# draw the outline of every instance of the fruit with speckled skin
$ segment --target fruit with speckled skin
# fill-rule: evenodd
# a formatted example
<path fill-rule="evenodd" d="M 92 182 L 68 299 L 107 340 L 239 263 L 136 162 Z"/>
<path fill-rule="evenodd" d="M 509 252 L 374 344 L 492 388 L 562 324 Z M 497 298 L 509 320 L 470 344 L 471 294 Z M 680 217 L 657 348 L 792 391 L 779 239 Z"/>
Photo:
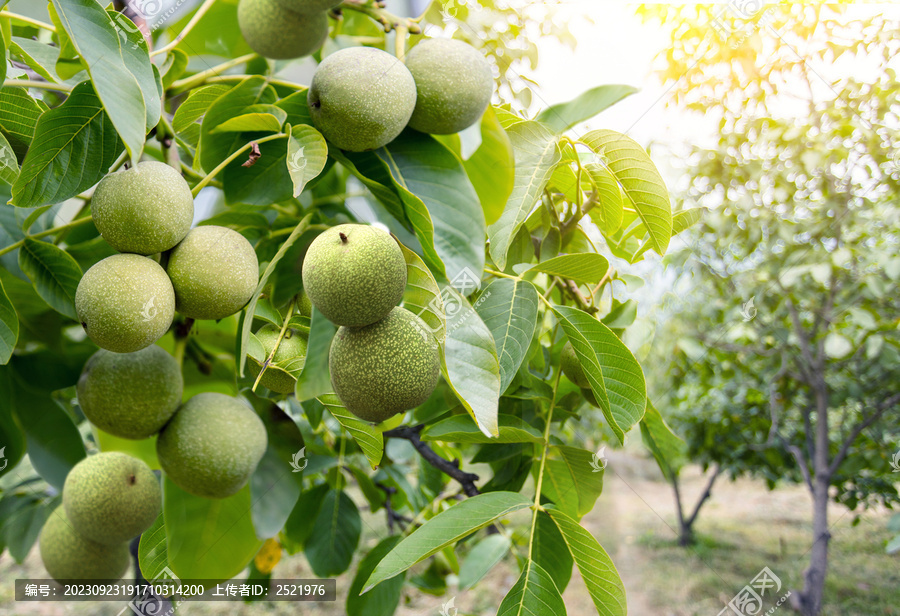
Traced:
<path fill-rule="evenodd" d="M 112 247 L 121 252 L 149 255 L 170 249 L 183 239 L 190 229 L 194 211 L 191 191 L 187 183 L 179 173 L 169 165 L 155 161 L 139 162 L 135 167 L 108 175 L 97 185 L 91 203 L 93 221 L 101 235 Z"/>
<path fill-rule="evenodd" d="M 299 370 L 304 367 L 307 350 L 308 335 L 289 327 L 280 343 L 271 363 L 267 368 L 260 381 L 263 386 L 276 393 L 289 394 L 294 392 L 297 378 L 290 373 Z M 280 329 L 272 325 L 266 325 L 254 334 L 263 347 L 266 358 L 270 355 L 280 334 Z M 253 378 L 259 375 L 262 363 L 248 355 L 248 367 Z"/>
<path fill-rule="evenodd" d="M 313 123 L 329 141 L 340 149 L 357 152 L 376 149 L 385 145 L 398 136 L 407 125 L 416 103 L 416 85 L 408 69 L 395 57 L 378 49 L 366 47 L 352 47 L 335 52 L 323 60 L 315 72 L 308 94 L 309 109 Z"/>
<path fill-rule="evenodd" d="M 331 380 L 335 392 L 348 410 L 365 421 L 379 423 L 398 413 L 419 406 L 432 394 L 440 375 L 440 357 L 438 345 L 422 318 L 403 308 L 397 306 L 382 320 L 363 328 L 340 327 L 332 343 L 329 356 Z"/>
<path fill-rule="evenodd" d="M 589 388 L 590 384 L 584 372 L 579 360 L 571 343 L 567 342 L 561 353 L 561 368 L 563 373 L 568 379 L 581 388 Z"/>
<path fill-rule="evenodd" d="M 158 480 L 147 464 L 136 458 L 120 452 L 104 452 L 87 457 L 74 466 L 68 474 L 63 488 L 62 499 L 66 514 L 76 532 L 85 538 L 95 542 L 110 545 L 127 541 L 139 535 L 153 524 L 161 510 L 162 498 Z"/>
<path fill-rule="evenodd" d="M 286 9 L 300 13 L 310 13 L 327 11 L 336 7 L 341 4 L 342 0 L 276 0 L 280 5 Z"/>
<path fill-rule="evenodd" d="M 380 320 L 400 302 L 407 282 L 406 263 L 399 245 L 394 238 L 380 229 L 368 225 L 346 224 L 332 227 L 318 236 L 309 247 L 302 266 L 303 284 L 311 302 L 326 318 L 339 325 L 353 327 L 362 327 Z"/>
<path fill-rule="evenodd" d="M 75 298 L 76 313 L 88 336 L 101 348 L 118 353 L 135 352 L 152 344 L 166 333 L 174 318 L 175 298 L 172 283 L 161 266 L 151 259 L 135 254 L 118 254 L 106 258 L 98 262 L 85 273 L 78 285 Z"/>
<path fill-rule="evenodd" d="M 239 399 L 216 393 L 200 393 L 184 403 L 160 434 L 157 443 L 157 454 L 161 465 L 170 480 L 182 489 L 194 495 L 209 498 L 225 498 L 238 492 L 249 480 L 267 447 L 267 434 L 263 423 L 257 414 Z"/>
<path fill-rule="evenodd" d="M 494 83 L 490 65 L 481 53 L 466 43 L 450 39 L 429 39 L 419 43 L 407 55 L 406 64 L 415 81 L 417 89 L 417 99 L 415 109 L 409 121 L 409 126 L 422 132 L 433 134 L 449 134 L 458 132 L 474 124 L 483 114 L 491 99 Z"/>
<path fill-rule="evenodd" d="M 158 433 L 180 405 L 183 391 L 183 380 L 180 367 L 175 359 L 159 346 L 153 345 L 136 352 L 123 354 L 100 350 L 87 361 L 77 385 L 78 402 L 89 421 L 102 430 L 115 436 L 128 439 L 143 439 Z"/>
<path fill-rule="evenodd" d="M 302 13 L 290 10 L 277 0 L 241 0 L 238 9 L 238 23 L 244 38 L 249 46 L 256 52 L 265 57 L 273 59 L 291 59 L 309 55 L 321 47 L 327 37 L 329 26 L 327 15 L 324 11 L 306 12 Z"/>
<path fill-rule="evenodd" d="M 258 260 L 252 245 L 240 234 L 228 228 L 210 225 L 194 228 L 170 254 L 166 269 L 174 287 L 176 310 L 185 316 L 193 318 L 218 320 L 238 312 L 251 298 L 258 283 Z"/>
<path fill-rule="evenodd" d="M 40 554 L 45 568 L 50 576 L 58 581 L 82 579 L 103 580 L 118 580 L 124 576 L 130 563 L 130 551 L 127 543 L 123 542 L 112 545 L 101 544 L 85 538 L 76 532 L 66 516 L 64 509 L 61 505 L 50 514 L 40 534 L 39 543 Z"/>
<path fill-rule="evenodd" d="M 299 294 L 297 303 L 298 307 L 298 312 L 301 316 L 312 317 L 312 305 L 308 295 L 305 290 L 301 290 L 300 294 Z"/>

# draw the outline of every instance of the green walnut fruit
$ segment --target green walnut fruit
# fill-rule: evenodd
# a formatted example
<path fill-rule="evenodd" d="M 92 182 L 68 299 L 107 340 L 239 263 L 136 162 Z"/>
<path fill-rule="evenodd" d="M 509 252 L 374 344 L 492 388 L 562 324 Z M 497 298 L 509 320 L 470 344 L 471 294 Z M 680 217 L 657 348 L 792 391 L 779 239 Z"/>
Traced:
<path fill-rule="evenodd" d="M 130 561 L 130 551 L 126 542 L 110 545 L 95 542 L 85 538 L 76 532 L 66 516 L 64 509 L 61 505 L 50 514 L 40 534 L 39 541 L 39 549 L 44 566 L 50 576 L 58 581 L 86 579 L 97 580 L 119 580 L 126 574 Z"/>
<path fill-rule="evenodd" d="M 190 231 L 183 241 L 170 252 L 167 271 L 175 291 L 175 309 L 186 317 L 216 320 L 229 316 L 241 310 L 253 295 L 258 283 L 258 260 L 252 245 L 240 234 L 228 228 L 210 225 L 198 227 Z"/>
<path fill-rule="evenodd" d="M 312 313 L 312 305 L 308 295 L 305 290 L 301 290 L 298 299 L 298 312 L 301 316 L 310 317 L 311 319 Z"/>
<path fill-rule="evenodd" d="M 406 59 L 406 64 L 416 83 L 417 95 L 415 109 L 409 121 L 409 126 L 419 131 L 432 134 L 449 134 L 458 132 L 474 124 L 482 115 L 490 102 L 494 85 L 491 66 L 481 53 L 466 43 L 449 39 L 430 39 L 421 42 L 410 51 Z"/>
<path fill-rule="evenodd" d="M 291 59 L 306 56 L 319 49 L 327 38 L 329 27 L 327 15 L 324 11 L 308 12 L 301 13 L 291 10 L 278 0 L 241 0 L 238 7 L 238 24 L 245 40 L 254 51 L 265 57 L 273 59 Z"/>
<path fill-rule="evenodd" d="M 255 412 L 240 400 L 218 393 L 201 393 L 184 403 L 160 434 L 157 443 L 157 454 L 162 468 L 170 480 L 182 489 L 194 495 L 209 498 L 225 498 L 238 492 L 249 480 L 267 447 L 267 435 L 263 422 Z"/>
<path fill-rule="evenodd" d="M 440 355 L 437 343 L 424 321 L 404 308 L 396 307 L 382 320 L 362 328 L 341 327 L 332 341 L 329 358 L 331 381 L 335 392 L 348 410 L 365 421 L 379 423 L 401 412 L 422 404 L 432 394 L 440 375 Z"/>
<path fill-rule="evenodd" d="M 183 239 L 190 229 L 194 214 L 193 199 L 189 186 L 180 174 L 170 166 L 161 162 L 149 161 L 139 163 L 133 168 L 108 175 L 97 185 L 91 203 L 93 221 L 101 235 L 112 247 L 121 252 L 149 255 L 170 249 Z"/>
<path fill-rule="evenodd" d="M 581 388 L 589 388 L 590 385 L 579 360 L 571 343 L 567 342 L 561 353 L 561 366 L 563 374 L 572 382 Z"/>
<path fill-rule="evenodd" d="M 284 394 L 290 394 L 294 392 L 297 378 L 290 373 L 302 369 L 304 365 L 307 351 L 307 335 L 296 329 L 288 328 L 276 351 L 272 362 L 266 369 L 260 381 L 261 384 L 271 391 Z M 267 325 L 256 332 L 255 336 L 262 345 L 266 359 L 270 355 L 280 334 L 280 329 L 271 325 Z M 253 378 L 257 377 L 263 364 L 252 357 L 248 356 L 248 367 Z"/>
<path fill-rule="evenodd" d="M 311 302 L 324 316 L 336 324 L 351 327 L 362 327 L 380 320 L 392 310 L 402 299 L 407 280 L 406 263 L 399 245 L 387 232 L 368 225 L 346 224 L 333 227 L 320 234 L 309 247 L 302 266 L 303 284 Z"/>
<path fill-rule="evenodd" d="M 159 432 L 181 404 L 183 389 L 183 380 L 180 367 L 175 359 L 159 346 L 153 345 L 133 353 L 114 353 L 104 350 L 97 351 L 87 362 L 77 385 L 78 400 L 82 410 L 89 421 L 102 430 L 118 437 L 137 440 L 147 438 Z"/>
<path fill-rule="evenodd" d="M 105 258 L 90 268 L 83 276 L 77 287 L 75 301 L 77 315 L 88 336 L 101 348 L 118 353 L 135 352 L 152 344 L 168 331 L 174 317 L 175 297 L 172 283 L 161 266 L 151 259 L 135 254 L 118 254 Z"/>
<path fill-rule="evenodd" d="M 324 12 L 334 8 L 341 4 L 342 0 L 276 0 L 280 5 L 286 9 L 300 13 L 307 13 Z"/>
<path fill-rule="evenodd" d="M 161 510 L 162 498 L 158 480 L 147 464 L 136 458 L 120 452 L 104 452 L 87 457 L 74 466 L 66 478 L 62 494 L 62 502 L 67 516 L 76 532 L 94 542 L 111 545 L 127 541 L 141 534 L 155 522 Z"/>
<path fill-rule="evenodd" d="M 308 103 L 313 123 L 329 141 L 340 149 L 357 152 L 376 149 L 385 145 L 397 137 L 407 125 L 416 103 L 416 84 L 408 69 L 395 57 L 378 49 L 366 47 L 352 47 L 335 52 L 323 60 L 314 74 L 308 94 Z"/>

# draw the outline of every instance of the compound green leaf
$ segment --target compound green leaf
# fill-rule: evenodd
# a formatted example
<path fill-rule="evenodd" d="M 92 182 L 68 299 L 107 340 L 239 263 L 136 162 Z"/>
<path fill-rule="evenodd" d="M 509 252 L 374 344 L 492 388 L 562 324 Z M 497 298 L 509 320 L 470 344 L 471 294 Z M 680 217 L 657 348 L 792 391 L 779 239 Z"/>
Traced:
<path fill-rule="evenodd" d="M 383 581 L 391 578 L 459 540 L 509 514 L 531 506 L 532 502 L 520 493 L 497 491 L 478 495 L 460 502 L 427 521 L 404 539 L 379 563 L 366 583 L 364 593 Z"/>
<path fill-rule="evenodd" d="M 499 434 L 495 437 L 486 436 L 467 414 L 460 414 L 439 421 L 426 427 L 421 434 L 421 439 L 425 441 L 442 441 L 454 443 L 510 443 L 529 442 L 538 443 L 543 442 L 543 436 L 539 431 L 521 419 L 512 415 L 500 414 L 498 418 Z"/>
<path fill-rule="evenodd" d="M 686 445 L 682 439 L 676 435 L 666 423 L 662 416 L 648 398 L 645 414 L 640 423 L 642 440 L 654 457 L 665 477 L 669 478 L 678 473 L 685 460 Z"/>
<path fill-rule="evenodd" d="M 404 576 L 399 574 L 381 584 L 370 592 L 364 594 L 360 594 L 363 589 L 363 585 L 369 577 L 378 563 L 394 548 L 401 539 L 397 534 L 384 539 L 375 546 L 360 562 L 347 596 L 346 611 L 348 616 L 393 616 L 401 599 L 404 582 Z"/>
<path fill-rule="evenodd" d="M 332 340 L 338 328 L 323 316 L 314 306 L 310 329 L 306 360 L 303 371 L 297 377 L 297 384 L 295 388 L 295 395 L 299 401 L 305 401 L 333 391 L 328 363 L 329 353 Z"/>
<path fill-rule="evenodd" d="M 541 272 L 560 277 L 573 280 L 581 284 L 596 284 L 600 282 L 608 271 L 609 265 L 608 261 L 604 256 L 594 253 L 584 253 L 563 255 L 552 258 L 533 266 L 523 268 L 513 268 L 521 274 L 528 272 Z"/>
<path fill-rule="evenodd" d="M 167 539 L 165 521 L 165 517 L 162 513 L 156 520 L 152 526 L 141 534 L 138 552 L 138 559 L 141 573 L 145 579 L 152 581 L 158 579 L 168 565 Z"/>
<path fill-rule="evenodd" d="M 481 144 L 471 157 L 464 162 L 465 169 L 479 197 L 487 224 L 494 224 L 501 215 L 514 187 L 515 175 L 515 162 L 513 149 L 509 138 L 498 120 L 493 108 L 489 107 L 482 118 L 481 125 Z"/>
<path fill-rule="evenodd" d="M 19 251 L 19 266 L 32 282 L 37 293 L 54 309 L 64 315 L 77 320 L 74 300 L 77 287 L 82 275 L 82 271 L 75 260 L 67 253 L 53 244 L 26 237 Z"/>
<path fill-rule="evenodd" d="M 373 468 L 380 464 L 384 449 L 384 441 L 382 433 L 370 424 L 358 418 L 347 410 L 336 395 L 328 394 L 317 397 L 318 401 L 325 406 L 338 421 L 354 438 L 366 456 Z"/>
<path fill-rule="evenodd" d="M 342 574 L 349 568 L 354 553 L 358 546 L 361 533 L 361 520 L 358 509 L 347 494 L 339 490 L 330 490 L 325 496 L 311 533 L 305 544 L 305 554 L 315 574 L 323 578 Z"/>
<path fill-rule="evenodd" d="M 540 197 L 561 157 L 558 146 L 558 138 L 543 125 L 533 121 L 523 121 L 510 126 L 507 131 L 515 155 L 515 171 L 514 188 L 499 219 L 488 228 L 491 257 L 499 269 L 505 269 L 508 251 L 521 226 Z"/>
<path fill-rule="evenodd" d="M 46 108 L 30 96 L 25 88 L 8 86 L 0 88 L 0 130 L 13 149 L 18 159 L 24 158 L 34 136 L 38 120 Z"/>
<path fill-rule="evenodd" d="M 500 605 L 497 616 L 566 616 L 567 612 L 561 594 L 549 573 L 533 560 L 527 560 L 519 578 L 504 598 Z"/>
<path fill-rule="evenodd" d="M 545 109 L 537 116 L 536 120 L 545 124 L 556 133 L 560 134 L 581 122 L 587 121 L 626 97 L 637 92 L 636 88 L 626 85 L 603 85 L 588 90 L 569 102 L 553 105 Z"/>

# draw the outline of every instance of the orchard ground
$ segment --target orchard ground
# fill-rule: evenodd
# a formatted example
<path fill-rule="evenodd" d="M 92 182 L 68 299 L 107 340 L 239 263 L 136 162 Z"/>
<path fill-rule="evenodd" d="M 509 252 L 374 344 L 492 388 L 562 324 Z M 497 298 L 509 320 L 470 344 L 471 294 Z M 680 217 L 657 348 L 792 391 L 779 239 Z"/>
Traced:
<path fill-rule="evenodd" d="M 782 586 L 776 598 L 801 585 L 807 554 L 811 520 L 808 498 L 802 486 L 788 486 L 769 492 L 761 481 L 720 479 L 697 524 L 698 544 L 688 550 L 677 546 L 674 529 L 676 525 L 672 493 L 652 460 L 626 452 L 608 452 L 604 491 L 593 511 L 582 522 L 610 553 L 627 588 L 629 616 L 710 616 L 717 613 L 765 566 L 781 578 Z M 883 546 L 892 534 L 886 528 L 889 512 L 880 509 L 863 513 L 858 526 L 852 527 L 853 515 L 841 506 L 831 505 L 832 567 L 826 585 L 826 604 L 822 616 L 899 616 L 900 560 L 884 554 Z M 471 591 L 459 592 L 452 586 L 444 597 L 434 597 L 420 593 L 398 609 L 397 616 L 437 616 L 452 596 L 459 614 L 493 615 L 518 573 L 510 555 Z M 56 603 L 26 604 L 13 602 L 11 584 L 0 589 L 0 616 L 38 615 L 115 616 L 124 606 L 120 603 Z M 297 606 L 290 603 L 269 604 L 201 603 L 187 605 L 177 613 L 189 616 L 245 616 L 297 614 Z M 0 579 L 44 576 L 36 548 L 21 567 L 5 554 L 0 561 Z M 592 613 L 593 605 L 576 571 L 564 595 L 570 616 Z M 344 614 L 344 602 L 352 577 L 347 573 L 337 579 L 338 601 L 331 604 L 304 604 L 302 613 L 329 616 Z M 302 554 L 282 559 L 273 573 L 276 578 L 314 578 Z M 684 472 L 684 490 L 687 502 L 693 502 L 706 483 L 698 467 L 687 467 Z M 383 527 L 383 511 L 373 514 L 363 511 L 363 544 L 373 545 Z M 793 613 L 786 604 L 774 612 L 783 616 Z M 512 517 L 513 529 L 525 518 Z M 767 600 L 766 610 L 775 605 Z"/>

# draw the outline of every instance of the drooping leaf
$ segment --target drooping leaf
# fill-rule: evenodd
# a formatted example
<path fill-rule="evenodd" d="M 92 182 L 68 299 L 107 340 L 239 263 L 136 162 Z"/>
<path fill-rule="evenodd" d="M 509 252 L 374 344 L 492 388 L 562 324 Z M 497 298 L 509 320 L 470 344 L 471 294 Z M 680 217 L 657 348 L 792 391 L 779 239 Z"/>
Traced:
<path fill-rule="evenodd" d="M 381 432 L 377 430 L 370 424 L 358 418 L 347 410 L 336 395 L 329 394 L 318 397 L 319 402 L 324 405 L 345 429 L 353 436 L 366 456 L 373 468 L 380 464 L 383 455 L 384 445 L 384 440 Z"/>
<path fill-rule="evenodd" d="M 570 551 L 560 548 L 564 544 L 564 540 L 556 525 L 546 512 L 540 511 L 535 518 L 536 525 L 532 539 L 532 558 L 550 575 L 560 592 L 564 591 L 570 580 L 574 563 Z"/>
<path fill-rule="evenodd" d="M 602 165 L 594 163 L 588 163 L 584 168 L 596 187 L 598 203 L 590 210 L 589 215 L 604 235 L 611 236 L 617 232 L 622 224 L 624 216 L 624 203 L 619 185 L 612 173 Z"/>
<path fill-rule="evenodd" d="M 527 560 L 519 578 L 504 598 L 499 607 L 497 616 L 551 615 L 560 616 L 566 616 L 567 612 L 561 595 L 549 573 L 533 560 Z"/>
<path fill-rule="evenodd" d="M 466 171 L 479 197 L 487 224 L 493 224 L 499 219 L 513 190 L 515 177 L 515 162 L 513 149 L 509 138 L 497 118 L 493 108 L 489 107 L 482 118 L 480 127 L 482 140 L 480 146 L 464 163 Z"/>
<path fill-rule="evenodd" d="M 536 429 L 516 416 L 501 413 L 498 417 L 499 435 L 495 437 L 490 437 L 484 434 L 468 415 L 456 415 L 427 426 L 420 435 L 423 441 L 433 441 L 437 440 L 454 443 L 509 443 L 530 442 L 539 443 L 543 441 L 543 435 Z"/>
<path fill-rule="evenodd" d="M 445 308 L 448 317 L 443 359 L 443 371 L 445 378 L 457 397 L 471 414 L 484 434 L 491 436 L 498 436 L 497 418 L 500 392 L 500 368 L 495 344 L 491 332 L 467 300 L 450 286 L 444 288 Z"/>
<path fill-rule="evenodd" d="M 311 533 L 305 545 L 305 554 L 315 574 L 320 577 L 331 577 L 344 573 L 349 567 L 354 553 L 357 549 L 361 533 L 361 519 L 356 505 L 345 492 L 331 489 L 325 496 Z"/>
<path fill-rule="evenodd" d="M 264 542 L 256 537 L 249 511 L 252 506 L 249 484 L 232 496 L 221 499 L 208 499 L 189 494 L 177 486 L 169 479 L 164 478 L 164 509 L 168 559 L 172 571 L 181 579 L 226 580 L 235 576 L 250 562 Z"/>
<path fill-rule="evenodd" d="M 23 37 L 12 37 L 9 47 L 10 54 L 19 58 L 39 75 L 49 82 L 56 83 L 60 81 L 55 71 L 55 66 L 59 57 L 59 49 L 51 45 Z"/>
<path fill-rule="evenodd" d="M 467 590 L 477 583 L 497 564 L 505 557 L 511 546 L 511 540 L 503 534 L 494 534 L 486 537 L 475 545 L 466 557 L 460 567 L 459 578 L 459 588 L 463 591 Z"/>
<path fill-rule="evenodd" d="M 293 509 L 301 492 L 301 482 L 297 480 L 292 467 L 279 456 L 271 442 L 250 480 L 252 503 L 252 518 L 257 537 L 264 539 L 274 537 L 280 532 Z"/>
<path fill-rule="evenodd" d="M 532 340 L 538 317 L 538 294 L 535 288 L 530 282 L 503 278 L 493 281 L 482 293 L 476 303 L 476 311 L 490 330 L 495 342 L 499 362 L 500 376 L 500 391 L 504 393 L 512 381 L 526 355 Z"/>
<path fill-rule="evenodd" d="M 346 611 L 348 616 L 393 616 L 401 599 L 404 582 L 404 576 L 400 574 L 384 582 L 368 593 L 360 594 L 363 589 L 364 582 L 368 579 L 375 567 L 397 544 L 402 539 L 397 534 L 386 538 L 379 542 L 360 562 L 347 596 Z"/>
<path fill-rule="evenodd" d="M 81 82 L 62 105 L 44 113 L 38 121 L 31 144 L 12 192 L 12 204 L 21 207 L 32 207 L 61 202 L 76 195 L 97 183 L 107 172 L 122 150 L 122 144 L 114 127 L 98 99 L 90 82 Z"/>
<path fill-rule="evenodd" d="M 645 150 L 631 138 L 611 130 L 602 129 L 593 131 L 583 136 L 581 140 L 603 159 L 606 166 L 613 174 L 634 206 L 643 223 L 646 227 L 653 242 L 652 247 L 660 255 L 664 254 L 668 246 L 673 230 L 671 205 L 667 189 L 661 175 Z"/>
<path fill-rule="evenodd" d="M 535 119 L 545 124 L 556 133 L 560 134 L 580 123 L 589 120 L 621 100 L 637 92 L 636 88 L 626 85 L 602 85 L 588 90 L 569 102 L 552 105 L 543 110 Z"/>
<path fill-rule="evenodd" d="M 685 460 L 686 445 L 682 439 L 676 435 L 666 423 L 662 416 L 648 398 L 646 412 L 640 424 L 642 439 L 645 445 L 651 452 L 664 475 L 668 479 L 678 473 Z"/>
<path fill-rule="evenodd" d="M 509 249 L 521 226 L 528 216 L 547 184 L 554 168 L 559 162 L 561 158 L 558 146 L 558 138 L 540 123 L 531 121 L 522 121 L 506 129 L 514 151 L 515 161 L 515 178 L 513 190 L 499 219 L 488 228 L 491 258 L 501 270 L 505 269 Z"/>
<path fill-rule="evenodd" d="M 403 306 L 424 320 L 439 343 L 443 344 L 446 330 L 446 320 L 440 288 L 431 272 L 417 254 L 401 244 L 401 248 L 407 265 L 407 284 L 403 298 Z"/>
<path fill-rule="evenodd" d="M 423 247 L 425 260 L 433 270 L 444 274 L 450 279 L 466 270 L 480 274 L 484 266 L 484 248 L 485 226 L 484 215 L 478 201 L 478 197 L 459 159 L 448 149 L 432 137 L 416 131 L 407 130 L 387 146 L 375 152 L 387 168 L 406 207 L 406 212 Z"/>
<path fill-rule="evenodd" d="M 74 301 L 77 287 L 82 275 L 81 269 L 70 255 L 53 244 L 26 237 L 19 251 L 19 266 L 31 280 L 37 293 L 54 309 L 64 315 L 77 320 Z"/>
<path fill-rule="evenodd" d="M 0 180 L 11 186 L 15 183 L 19 173 L 19 167 L 15 153 L 6 138 L 0 132 Z"/>
<path fill-rule="evenodd" d="M 227 120 L 211 130 L 212 134 L 227 132 L 279 132 L 287 117 L 287 112 L 277 106 L 269 104 L 251 105 L 243 113 Z"/>
<path fill-rule="evenodd" d="M 295 395 L 299 401 L 309 400 L 333 391 L 331 384 L 328 363 L 329 354 L 331 343 L 337 330 L 336 326 L 325 318 L 314 306 L 311 322 L 306 361 L 303 371 L 297 377 L 297 384 L 295 388 Z"/>
<path fill-rule="evenodd" d="M 0 365 L 5 365 L 9 360 L 16 345 L 18 339 L 19 327 L 18 316 L 12 303 L 7 296 L 1 280 L 0 283 Z"/>
<path fill-rule="evenodd" d="M 162 86 L 157 69 L 150 61 L 148 45 L 142 31 L 123 13 L 110 8 L 107 12 L 113 23 L 119 36 L 122 55 L 126 68 L 130 71 L 139 84 L 146 108 L 146 130 L 148 131 L 155 127 L 160 121 L 162 110 L 161 102 Z"/>
<path fill-rule="evenodd" d="M 593 317 L 577 309 L 564 306 L 554 306 L 553 310 L 573 347 L 598 402 L 610 427 L 621 443 L 624 443 L 624 432 L 632 428 L 643 416 L 646 405 L 646 387 L 643 371 L 631 352 L 609 328 Z"/>
<path fill-rule="evenodd" d="M 364 593 L 381 582 L 391 578 L 459 540 L 509 514 L 531 506 L 532 502 L 524 496 L 518 493 L 497 491 L 478 495 L 460 502 L 426 522 L 403 540 L 379 563 L 366 583 Z"/>
<path fill-rule="evenodd" d="M 579 518 L 591 511 L 603 488 L 603 471 L 601 466 L 596 462 L 592 453 L 583 449 L 567 446 L 556 446 L 555 450 L 561 454 L 559 460 L 548 460 L 548 462 L 560 462 L 554 471 L 557 478 L 564 473 L 568 476 L 562 483 L 557 483 L 557 487 L 570 484 L 575 493 L 570 495 L 559 489 L 555 491 L 561 499 L 572 497 L 575 505 L 572 517 Z"/>
<path fill-rule="evenodd" d="M 256 305 L 269 279 L 282 257 L 307 228 L 313 214 L 309 214 L 301 220 L 281 246 L 266 268 L 261 276 L 256 290 L 244 310 L 242 316 L 242 322 L 235 360 L 238 366 L 238 374 L 242 377 L 246 358 L 246 351 L 249 338 L 251 332 L 253 319 L 246 316 L 255 314 Z"/>
<path fill-rule="evenodd" d="M 592 535 L 570 517 L 555 509 L 548 507 L 547 511 L 559 529 L 588 589 L 589 593 L 600 616 L 626 616 L 627 606 L 624 586 L 612 560 Z"/>
<path fill-rule="evenodd" d="M 152 581 L 157 579 L 168 566 L 167 540 L 165 522 L 165 517 L 162 513 L 150 528 L 141 534 L 138 552 L 138 560 L 141 573 L 145 579 Z"/>
<path fill-rule="evenodd" d="M 85 64 L 97 95 L 135 163 L 142 150 L 146 134 L 147 106 L 139 81 L 132 73 L 123 57 L 118 30 L 105 10 L 94 0 L 51 0 L 60 22 Z"/>
<path fill-rule="evenodd" d="M 293 185 L 293 196 L 298 197 L 308 182 L 318 176 L 325 167 L 327 161 L 328 147 L 324 137 L 313 126 L 301 125 L 291 126 L 287 150 L 287 165 Z"/>
<path fill-rule="evenodd" d="M 562 255 L 552 258 L 533 266 L 521 268 L 515 267 L 516 271 L 523 275 L 526 271 L 541 272 L 569 279 L 585 284 L 597 284 L 602 280 L 609 268 L 609 262 L 604 256 L 594 253 L 583 253 Z"/>

